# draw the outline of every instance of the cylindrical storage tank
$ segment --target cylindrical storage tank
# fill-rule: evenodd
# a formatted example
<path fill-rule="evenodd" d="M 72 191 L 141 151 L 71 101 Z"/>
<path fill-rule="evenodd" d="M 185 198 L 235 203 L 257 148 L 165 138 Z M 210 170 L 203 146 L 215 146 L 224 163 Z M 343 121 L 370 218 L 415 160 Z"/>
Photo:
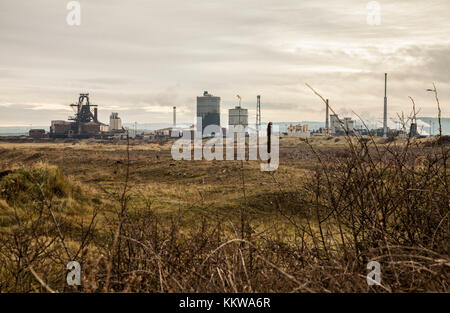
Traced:
<path fill-rule="evenodd" d="M 197 117 L 200 117 L 202 121 L 202 127 L 201 131 L 203 132 L 205 128 L 209 125 L 216 125 L 220 127 L 220 98 L 212 95 L 205 91 L 203 96 L 197 97 Z M 197 130 L 200 131 L 200 130 L 197 125 Z"/>
<path fill-rule="evenodd" d="M 248 125 L 248 110 L 238 106 L 233 109 L 229 109 L 229 125 L 235 125 L 233 126 L 240 125 L 247 127 Z"/>

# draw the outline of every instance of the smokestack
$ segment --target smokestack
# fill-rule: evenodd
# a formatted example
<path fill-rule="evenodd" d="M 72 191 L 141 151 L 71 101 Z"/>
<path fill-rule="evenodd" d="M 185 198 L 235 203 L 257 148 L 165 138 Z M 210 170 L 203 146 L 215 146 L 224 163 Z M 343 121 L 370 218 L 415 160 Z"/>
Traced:
<path fill-rule="evenodd" d="M 98 109 L 96 108 L 94 108 L 94 122 L 98 122 Z"/>
<path fill-rule="evenodd" d="M 261 96 L 259 95 L 257 95 L 256 116 L 256 128 L 259 135 L 259 132 L 261 124 L 261 111 L 260 102 Z"/>
<path fill-rule="evenodd" d="M 176 106 L 174 106 L 173 109 L 173 126 L 175 129 L 176 125 Z"/>
<path fill-rule="evenodd" d="M 387 137 L 387 73 L 385 73 L 385 88 L 384 105 L 384 109 L 383 126 L 383 137 Z"/>
<path fill-rule="evenodd" d="M 329 101 L 330 100 L 326 99 L 326 114 L 325 127 L 328 134 L 329 124 Z"/>

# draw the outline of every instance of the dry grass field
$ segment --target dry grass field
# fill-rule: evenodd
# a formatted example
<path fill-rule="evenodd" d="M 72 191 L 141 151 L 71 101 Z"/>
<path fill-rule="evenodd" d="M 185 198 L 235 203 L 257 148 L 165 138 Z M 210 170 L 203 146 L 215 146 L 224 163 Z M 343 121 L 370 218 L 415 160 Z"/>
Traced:
<path fill-rule="evenodd" d="M 448 292 L 450 262 L 448 239 L 449 229 L 448 144 L 431 140 L 401 139 L 335 138 L 312 138 L 307 141 L 297 138 L 280 138 L 280 166 L 276 172 L 260 172 L 260 161 L 173 161 L 170 152 L 172 140 L 116 142 L 93 140 L 27 141 L 0 140 L 0 292 L 307 292 L 395 292 L 428 291 Z M 367 262 L 377 260 L 382 267 L 382 285 L 369 286 L 366 281 Z M 82 286 L 68 286 L 66 263 L 77 260 L 82 266 Z"/>

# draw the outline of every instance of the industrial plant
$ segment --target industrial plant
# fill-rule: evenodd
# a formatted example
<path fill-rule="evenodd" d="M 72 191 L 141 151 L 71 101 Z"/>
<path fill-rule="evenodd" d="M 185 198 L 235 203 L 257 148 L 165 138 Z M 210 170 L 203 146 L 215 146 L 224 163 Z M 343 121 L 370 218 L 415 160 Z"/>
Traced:
<path fill-rule="evenodd" d="M 122 122 L 117 113 L 112 113 L 110 117 L 110 124 L 109 126 L 98 121 L 98 106 L 90 103 L 89 94 L 81 93 L 77 103 L 69 105 L 75 110 L 75 115 L 68 118 L 69 121 L 57 120 L 51 121 L 50 131 L 49 136 L 52 138 L 80 138 L 103 137 L 111 136 L 118 133 L 122 133 L 125 131 L 122 126 Z"/>
<path fill-rule="evenodd" d="M 309 130 L 309 126 L 306 124 L 300 124 L 294 125 L 290 124 L 290 125 L 287 129 L 287 136 L 298 137 L 306 138 L 311 136 L 311 132 Z"/>
<path fill-rule="evenodd" d="M 76 104 L 69 104 L 75 114 L 66 120 L 52 120 L 48 135 L 44 129 L 30 129 L 29 137 L 35 139 L 48 137 L 53 138 L 97 138 L 124 139 L 127 133 L 131 138 L 168 138 L 181 136 L 183 130 L 177 126 L 177 107 L 173 105 L 173 116 L 172 127 L 168 127 L 151 131 L 143 131 L 138 135 L 136 124 L 134 131 L 128 134 L 127 129 L 123 127 L 122 121 L 117 112 L 111 112 L 108 126 L 98 120 L 98 106 L 91 103 L 88 93 L 81 93 Z M 384 82 L 383 125 L 379 128 L 375 127 L 370 130 L 350 117 L 339 117 L 333 110 L 331 115 L 329 100 L 325 99 L 325 120 L 324 127 L 312 128 L 307 123 L 297 124 L 290 124 L 282 135 L 294 137 L 327 136 L 364 136 L 369 135 L 383 137 L 416 137 L 421 135 L 415 115 L 408 125 L 409 129 L 390 129 L 387 124 L 388 120 L 387 73 L 384 73 Z M 197 125 L 184 130 L 194 131 L 194 127 L 203 134 L 206 127 L 213 125 L 221 127 L 220 106 L 221 98 L 204 91 L 202 96 L 197 96 L 196 111 Z M 237 94 L 238 102 L 233 108 L 228 109 L 228 126 L 241 126 L 245 128 L 249 126 L 249 109 L 242 107 L 242 97 Z M 256 95 L 256 114 L 255 129 L 258 133 L 261 129 L 261 95 Z M 226 129 L 222 128 L 223 133 L 226 134 Z"/>

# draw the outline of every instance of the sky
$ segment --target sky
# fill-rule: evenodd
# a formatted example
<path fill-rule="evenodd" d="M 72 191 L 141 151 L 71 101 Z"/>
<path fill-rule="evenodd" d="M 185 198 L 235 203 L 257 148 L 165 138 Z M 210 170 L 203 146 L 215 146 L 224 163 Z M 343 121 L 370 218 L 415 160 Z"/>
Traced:
<path fill-rule="evenodd" d="M 196 99 L 204 90 L 221 97 L 222 124 L 226 123 L 228 110 L 237 104 L 236 94 L 242 96 L 242 105 L 249 109 L 249 121 L 255 120 L 256 95 L 261 95 L 262 120 L 275 122 L 290 121 L 322 121 L 325 117 L 325 105 L 304 84 L 309 84 L 330 101 L 330 106 L 342 116 L 356 117 L 355 113 L 364 119 L 381 122 L 383 114 L 384 72 L 388 72 L 388 115 L 391 120 L 403 112 L 407 115 L 413 110 L 409 96 L 414 97 L 420 116 L 437 116 L 437 109 L 433 94 L 426 91 L 435 82 L 439 95 L 443 116 L 450 117 L 450 0 L 379 1 L 380 24 L 369 23 L 374 13 L 368 1 L 346 0 L 160 0 L 81 0 L 81 22 L 79 26 L 69 26 L 66 20 L 70 11 L 65 0 L 0 0 L 0 126 L 33 125 L 49 125 L 51 120 L 65 120 L 73 111 L 68 105 L 77 101 L 79 93 L 89 93 L 91 102 L 98 105 L 100 121 L 107 122 L 111 112 L 118 112 L 124 122 L 153 123 L 172 122 L 172 106 L 177 106 L 177 121 L 194 122 L 196 111 Z"/>

